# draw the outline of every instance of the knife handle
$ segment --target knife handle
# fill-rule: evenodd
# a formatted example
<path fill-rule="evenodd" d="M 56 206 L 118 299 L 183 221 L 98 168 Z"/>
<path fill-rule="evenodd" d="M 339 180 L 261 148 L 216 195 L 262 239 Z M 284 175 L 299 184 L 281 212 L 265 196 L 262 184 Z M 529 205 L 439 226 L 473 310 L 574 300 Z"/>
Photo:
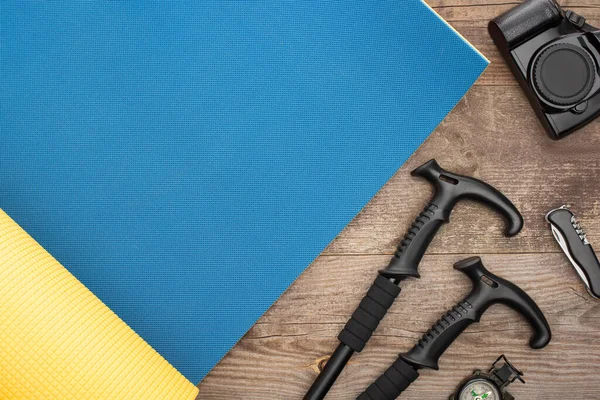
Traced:
<path fill-rule="evenodd" d="M 572 211 L 565 206 L 551 211 L 546 215 L 546 219 L 550 226 L 553 234 L 556 240 L 584 283 L 590 295 L 596 298 L 600 298 L 600 263 L 584 232 Z"/>

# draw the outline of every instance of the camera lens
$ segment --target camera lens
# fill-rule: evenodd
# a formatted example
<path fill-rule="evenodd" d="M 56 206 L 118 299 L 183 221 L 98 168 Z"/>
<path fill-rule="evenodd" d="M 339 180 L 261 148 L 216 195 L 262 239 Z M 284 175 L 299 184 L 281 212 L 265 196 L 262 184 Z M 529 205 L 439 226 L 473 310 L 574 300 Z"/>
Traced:
<path fill-rule="evenodd" d="M 586 97 L 592 88 L 595 77 L 595 68 L 593 60 L 585 50 L 570 44 L 562 43 L 548 47 L 540 53 L 535 62 L 533 70 L 533 80 L 539 95 L 552 104 L 562 107 L 574 106 Z"/>

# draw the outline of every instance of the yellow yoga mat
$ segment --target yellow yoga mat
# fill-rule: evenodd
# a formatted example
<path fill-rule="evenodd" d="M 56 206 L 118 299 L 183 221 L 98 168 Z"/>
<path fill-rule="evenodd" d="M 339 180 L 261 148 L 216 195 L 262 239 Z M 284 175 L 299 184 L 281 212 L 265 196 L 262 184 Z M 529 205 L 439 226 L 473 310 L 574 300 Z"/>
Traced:
<path fill-rule="evenodd" d="M 4 212 L 0 208 L 0 399 L 120 399 L 194 399 L 199 390 L 172 366 L 46 251 Z"/>

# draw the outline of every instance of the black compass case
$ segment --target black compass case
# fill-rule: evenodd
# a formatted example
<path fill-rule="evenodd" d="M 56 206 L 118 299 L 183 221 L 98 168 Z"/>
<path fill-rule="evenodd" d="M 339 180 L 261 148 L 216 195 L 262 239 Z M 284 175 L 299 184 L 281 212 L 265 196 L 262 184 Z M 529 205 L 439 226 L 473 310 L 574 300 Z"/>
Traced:
<path fill-rule="evenodd" d="M 472 375 L 464 379 L 459 385 L 454 394 L 449 397 L 449 400 L 460 400 L 464 397 L 463 392 L 467 393 L 469 399 L 476 400 L 488 399 L 495 400 L 516 400 L 507 390 L 507 387 L 518 379 L 522 383 L 526 383 L 522 378 L 523 373 L 514 367 L 503 353 L 492 365 L 489 371 L 486 373 L 480 370 L 475 370 Z M 491 399 L 486 396 L 478 395 L 470 391 L 474 384 L 484 385 L 491 389 Z"/>
<path fill-rule="evenodd" d="M 490 22 L 488 28 L 491 36 L 527 95 L 537 115 L 551 138 L 560 139 L 596 118 L 600 113 L 600 30 L 586 23 L 585 18 L 571 11 L 565 11 L 553 0 L 527 0 L 521 4 L 507 11 Z"/>

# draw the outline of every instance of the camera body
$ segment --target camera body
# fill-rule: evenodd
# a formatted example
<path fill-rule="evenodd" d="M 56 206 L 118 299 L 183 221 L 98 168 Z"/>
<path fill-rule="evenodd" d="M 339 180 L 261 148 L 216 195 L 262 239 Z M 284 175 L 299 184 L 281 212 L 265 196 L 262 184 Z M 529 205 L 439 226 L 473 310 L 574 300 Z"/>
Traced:
<path fill-rule="evenodd" d="M 551 139 L 560 139 L 591 121 L 600 115 L 600 30 L 585 23 L 585 19 L 571 11 L 563 11 L 554 0 L 525 0 L 525 2 L 509 10 L 491 21 L 488 27 L 489 32 L 512 71 L 527 95 L 532 106 Z"/>

